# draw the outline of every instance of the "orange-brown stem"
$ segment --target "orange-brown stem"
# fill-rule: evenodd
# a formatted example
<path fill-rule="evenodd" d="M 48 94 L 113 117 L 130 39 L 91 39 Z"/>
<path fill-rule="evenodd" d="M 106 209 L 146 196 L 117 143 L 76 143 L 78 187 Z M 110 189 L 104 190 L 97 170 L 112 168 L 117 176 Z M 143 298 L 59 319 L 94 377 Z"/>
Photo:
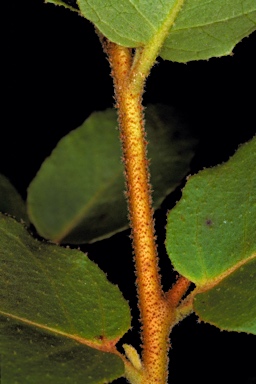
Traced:
<path fill-rule="evenodd" d="M 168 340 L 170 327 L 173 319 L 173 312 L 163 294 L 159 274 L 157 253 L 155 239 L 153 213 L 151 201 L 151 190 L 149 179 L 148 163 L 146 153 L 146 145 L 143 110 L 141 105 L 142 89 L 133 88 L 134 78 L 130 74 L 132 55 L 130 50 L 109 42 L 106 48 L 108 54 L 115 86 L 115 93 L 119 116 L 120 135 L 122 143 L 125 167 L 125 173 L 130 221 L 131 225 L 137 277 L 137 286 L 142 327 L 143 354 L 142 358 L 144 370 L 142 383 L 166 383 L 169 344 Z"/>
<path fill-rule="evenodd" d="M 183 0 L 176 0 L 165 22 L 156 35 L 148 42 L 147 46 L 138 48 L 133 59 L 131 50 L 105 40 L 100 36 L 104 48 L 107 53 L 112 70 L 115 90 L 116 104 L 118 110 L 120 134 L 122 144 L 130 224 L 132 231 L 133 244 L 137 277 L 137 287 L 142 327 L 142 333 L 143 353 L 142 357 L 143 371 L 136 383 L 143 384 L 167 384 L 167 372 L 170 328 L 176 323 L 176 311 L 175 304 L 179 302 L 178 295 L 175 299 L 175 289 L 173 288 L 170 300 L 163 293 L 160 280 L 155 235 L 150 183 L 148 165 L 146 136 L 144 128 L 144 117 L 142 105 L 142 95 L 144 88 L 144 83 L 156 58 L 159 51 L 183 4 Z"/>
<path fill-rule="evenodd" d="M 176 308 L 184 295 L 187 291 L 191 283 L 188 279 L 180 275 L 176 282 L 173 286 L 166 294 L 166 298 L 172 308 Z"/>

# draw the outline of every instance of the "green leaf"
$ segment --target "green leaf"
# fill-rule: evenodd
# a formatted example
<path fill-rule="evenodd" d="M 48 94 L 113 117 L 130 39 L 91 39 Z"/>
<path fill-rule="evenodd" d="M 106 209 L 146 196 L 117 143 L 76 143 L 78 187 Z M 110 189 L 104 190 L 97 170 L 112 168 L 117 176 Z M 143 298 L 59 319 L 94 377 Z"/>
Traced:
<path fill-rule="evenodd" d="M 116 114 L 114 110 L 109 110 L 92 114 L 81 127 L 73 131 L 61 140 L 51 155 L 43 164 L 40 170 L 28 189 L 28 209 L 30 218 L 40 235 L 55 242 L 80 243 L 91 241 L 105 237 L 123 229 L 128 226 L 126 202 L 124 196 L 124 187 L 123 166 L 121 162 L 119 135 L 117 129 Z M 146 109 L 147 128 L 149 143 L 149 156 L 151 163 L 152 182 L 154 191 L 153 199 L 156 207 L 160 204 L 166 195 L 175 188 L 180 180 L 187 173 L 195 141 L 189 137 L 184 126 L 179 123 L 173 115 L 173 111 L 169 107 L 151 106 Z"/>
<path fill-rule="evenodd" d="M 230 54 L 235 46 L 243 37 L 247 36 L 256 29 L 256 0 L 226 0 L 224 4 L 222 0 L 184 0 L 183 6 L 162 48 L 160 54 L 163 58 L 174 61 L 185 62 L 192 60 L 207 59 L 214 56 L 221 56 Z M 100 0 L 78 0 L 77 2 L 83 16 L 93 22 L 100 31 L 110 40 L 121 45 L 135 48 L 148 44 L 153 37 L 162 29 L 167 18 L 171 15 L 173 8 L 178 2 L 174 0 L 132 0 L 108 0 L 104 1 Z"/>
<path fill-rule="evenodd" d="M 240 331 L 256 334 L 256 254 L 255 258 L 249 261 L 245 265 L 241 266 L 231 274 L 225 278 L 218 284 L 205 292 L 196 295 L 194 301 L 194 309 L 202 321 L 208 322 L 222 329 L 232 331 Z"/>
<path fill-rule="evenodd" d="M 7 312 L 19 318 L 25 318 L 29 321 L 60 332 L 75 335 L 76 337 L 93 340 L 101 335 L 109 339 L 120 338 L 129 327 L 129 306 L 124 300 L 118 288 L 107 281 L 105 274 L 83 253 L 79 251 L 39 242 L 32 238 L 22 226 L 14 220 L 5 216 L 1 216 L 0 224 L 1 238 L 0 248 L 1 252 L 1 284 L 5 286 L 1 287 L 1 307 L 3 312 Z M 31 293 L 31 287 L 34 287 L 35 291 Z"/>
<path fill-rule="evenodd" d="M 1 361 L 1 378 L 3 384 L 13 383 L 20 384 L 86 384 L 104 384 L 118 378 L 124 374 L 124 367 L 121 359 L 111 353 L 102 352 L 68 339 L 57 336 L 59 335 L 43 333 L 31 327 L 27 327 L 22 324 L 15 322 L 9 318 L 5 319 L 0 317 L 0 339 Z"/>
<path fill-rule="evenodd" d="M 54 4 L 60 6 L 62 6 L 75 12 L 79 12 L 79 10 L 72 6 L 68 4 L 63 1 L 59 0 L 45 0 L 46 3 L 49 3 Z"/>
<path fill-rule="evenodd" d="M 176 270 L 198 286 L 209 284 L 222 275 L 228 273 L 227 271 L 238 267 L 239 263 L 244 262 L 256 254 L 256 171 L 255 167 L 256 161 L 256 137 L 249 142 L 240 147 L 232 158 L 225 164 L 209 169 L 204 170 L 189 179 L 184 189 L 182 198 L 168 216 L 166 244 L 168 254 Z"/>
<path fill-rule="evenodd" d="M 31 237 L 21 224 L 8 217 L 0 215 L 0 250 L 1 266 L 0 315 L 7 319 L 1 339 L 1 353 L 6 359 L 7 368 L 6 375 L 11 375 L 12 365 L 22 368 L 21 375 L 32 375 L 29 382 L 24 379 L 21 383 L 37 382 L 33 375 L 43 374 L 44 370 L 40 365 L 45 361 L 45 371 L 44 382 L 59 382 L 56 377 L 65 377 L 71 364 L 81 367 L 84 374 L 91 377 L 90 383 L 101 383 L 123 374 L 123 365 L 121 359 L 115 356 L 111 358 L 102 352 L 110 350 L 130 327 L 130 314 L 128 305 L 117 287 L 108 282 L 104 273 L 80 251 L 67 249 L 46 243 L 41 243 Z M 73 368 L 70 372 L 75 374 L 65 382 L 79 383 L 84 381 L 78 380 Z M 95 365 L 102 361 L 103 366 L 93 367 L 91 372 L 90 364 L 95 355 Z M 113 358 L 113 368 L 106 373 L 106 365 Z M 18 337 L 20 326 L 22 336 Z M 98 349 L 97 354 L 92 348 Z M 52 381 L 47 380 L 48 374 Z M 62 353 L 64 361 L 62 365 Z"/>
<path fill-rule="evenodd" d="M 24 202 L 14 187 L 6 177 L 0 174 L 0 212 L 9 214 L 13 216 L 18 220 L 22 220 L 23 221 L 28 225 L 29 225 L 29 220 L 26 211 L 26 207 Z"/>
<path fill-rule="evenodd" d="M 173 61 L 182 62 L 186 62 L 194 60 L 204 60 L 213 57 L 218 57 L 232 54 L 233 49 L 238 42 L 256 30 L 256 4 L 255 0 L 228 0 L 224 2 L 221 0 L 188 0 L 184 2 L 184 6 L 166 40 L 160 54 L 162 58 Z"/>

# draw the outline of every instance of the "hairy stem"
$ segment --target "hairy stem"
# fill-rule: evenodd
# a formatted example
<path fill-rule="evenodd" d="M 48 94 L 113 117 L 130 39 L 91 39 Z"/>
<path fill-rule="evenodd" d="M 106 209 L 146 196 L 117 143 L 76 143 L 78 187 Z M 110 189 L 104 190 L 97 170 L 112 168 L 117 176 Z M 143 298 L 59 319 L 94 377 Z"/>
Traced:
<path fill-rule="evenodd" d="M 120 134 L 122 144 L 129 214 L 131 226 L 137 278 L 137 287 L 142 327 L 142 337 L 143 353 L 142 357 L 143 371 L 139 379 L 140 384 L 156 383 L 163 384 L 167 383 L 167 375 L 169 340 L 169 334 L 171 327 L 175 322 L 175 307 L 178 303 L 174 300 L 175 304 L 164 295 L 161 285 L 158 267 L 158 259 L 156 246 L 150 182 L 146 146 L 147 146 L 142 103 L 142 96 L 145 81 L 164 41 L 183 3 L 183 0 L 177 0 L 160 29 L 146 46 L 137 49 L 134 58 L 131 50 L 110 42 L 106 42 L 101 38 L 104 48 L 108 55 L 114 81 L 116 102 L 118 110 Z M 182 287 L 186 291 L 188 285 L 184 283 Z"/>
<path fill-rule="evenodd" d="M 142 325 L 143 361 L 145 383 L 165 383 L 167 372 L 167 358 L 169 326 L 172 314 L 163 295 L 159 275 L 157 253 L 155 241 L 153 214 L 151 203 L 151 189 L 149 181 L 148 163 L 146 153 L 146 144 L 144 127 L 143 110 L 141 104 L 141 97 L 142 91 L 138 92 L 131 82 L 129 76 L 131 65 L 131 52 L 126 48 L 109 43 L 107 49 L 112 69 L 112 73 L 115 83 L 116 97 L 119 113 L 120 132 L 123 149 L 128 202 L 137 276 L 137 284 Z"/>
<path fill-rule="evenodd" d="M 188 289 L 191 283 L 188 279 L 182 276 L 180 276 L 174 285 L 166 294 L 166 298 L 169 302 L 172 307 L 176 308 L 179 304 L 182 298 Z"/>

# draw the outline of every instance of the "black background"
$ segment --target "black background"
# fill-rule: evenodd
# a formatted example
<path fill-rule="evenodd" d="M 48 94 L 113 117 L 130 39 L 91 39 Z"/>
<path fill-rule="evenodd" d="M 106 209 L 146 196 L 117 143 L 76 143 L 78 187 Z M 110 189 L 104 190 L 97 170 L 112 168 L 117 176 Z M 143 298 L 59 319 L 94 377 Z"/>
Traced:
<path fill-rule="evenodd" d="M 77 127 L 95 110 L 101 110 L 114 105 L 112 81 L 107 62 L 91 23 L 66 9 L 44 4 L 42 0 L 14 0 L 9 2 L 7 11 L 3 13 L 5 29 L 2 50 L 2 113 L 0 171 L 8 177 L 25 199 L 27 187 L 43 161 L 51 152 L 61 137 Z M 165 62 L 159 58 L 147 82 L 143 104 L 161 102 L 173 106 L 178 114 L 187 121 L 190 128 L 199 139 L 199 146 L 191 167 L 191 173 L 227 160 L 237 147 L 255 134 L 256 107 L 255 100 L 256 83 L 255 78 L 256 59 L 255 52 L 256 37 L 255 33 L 237 45 L 232 56 L 185 64 Z M 198 324 L 195 316 L 190 316 L 174 329 L 171 339 L 172 347 L 170 354 L 170 383 L 211 383 L 256 384 L 256 336 L 223 332 L 207 324 Z M 134 329 L 122 341 L 132 343 L 139 348 L 136 297 L 129 230 L 108 240 L 83 247 L 107 274 L 112 282 L 117 283 L 132 307 Z M 163 284 L 165 289 L 169 288 L 175 277 L 163 246 L 166 213 L 174 204 L 181 194 L 178 190 L 167 199 L 156 213 L 156 224 L 159 245 L 160 263 L 163 273 Z M 126 383 L 123 378 L 114 383 Z"/>

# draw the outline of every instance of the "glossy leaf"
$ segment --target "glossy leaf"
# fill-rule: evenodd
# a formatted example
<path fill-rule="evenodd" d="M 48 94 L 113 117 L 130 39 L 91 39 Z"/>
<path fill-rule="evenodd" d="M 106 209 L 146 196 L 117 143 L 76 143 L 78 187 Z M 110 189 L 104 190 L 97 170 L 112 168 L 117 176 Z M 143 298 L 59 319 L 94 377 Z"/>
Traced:
<path fill-rule="evenodd" d="M 236 268 L 240 262 L 244 262 L 256 254 L 256 171 L 255 167 L 256 161 L 256 137 L 249 142 L 240 147 L 232 158 L 224 164 L 213 168 L 204 170 L 189 179 L 183 191 L 182 198 L 168 216 L 166 245 L 169 256 L 175 268 L 178 272 L 192 281 L 198 286 L 203 286 L 219 278 L 221 274 L 226 274 L 228 270 Z"/>
<path fill-rule="evenodd" d="M 0 250 L 1 266 L 0 315 L 8 320 L 4 325 L 1 341 L 1 353 L 6 359 L 7 375 L 13 375 L 8 370 L 14 363 L 17 367 L 27 367 L 27 371 L 22 370 L 21 374 L 32 376 L 31 383 L 36 382 L 32 379 L 44 371 L 40 366 L 45 360 L 45 383 L 49 373 L 52 383 L 57 382 L 58 370 L 61 377 L 65 377 L 72 360 L 74 364 L 72 373 L 77 365 L 81 368 L 85 375 L 91 375 L 92 380 L 87 383 L 103 383 L 106 378 L 106 371 L 109 360 L 113 359 L 113 370 L 108 370 L 109 378 L 119 377 L 123 370 L 122 361 L 117 357 L 110 357 L 99 351 L 96 353 L 92 348 L 102 349 L 115 344 L 130 327 L 129 307 L 117 287 L 108 282 L 103 272 L 81 252 L 39 242 L 32 238 L 22 226 L 13 219 L 0 215 Z M 102 361 L 102 369 L 92 364 L 92 372 L 90 367 L 95 355 L 96 363 Z M 78 380 L 72 381 L 72 377 L 77 377 L 71 375 L 71 380 L 65 382 L 83 382 Z M 62 354 L 64 359 L 63 366 L 61 362 Z M 15 358 L 15 351 L 19 357 Z M 98 374 L 101 379 L 96 380 Z"/>
<path fill-rule="evenodd" d="M 116 114 L 114 110 L 108 110 L 92 114 L 81 127 L 73 131 L 61 140 L 51 155 L 43 164 L 40 170 L 28 189 L 28 209 L 30 218 L 40 235 L 55 242 L 80 243 L 91 241 L 108 236 L 128 226 L 126 203 L 123 190 L 125 189 L 120 149 L 119 136 L 117 129 Z M 151 170 L 154 193 L 153 198 L 155 206 L 159 205 L 167 194 L 176 187 L 181 178 L 187 173 L 189 164 L 193 153 L 192 149 L 195 144 L 195 140 L 188 136 L 186 129 L 173 115 L 172 109 L 168 107 L 150 106 L 146 111 L 147 130 L 149 142 L 149 158 L 151 158 Z"/>
<path fill-rule="evenodd" d="M 202 321 L 208 322 L 222 329 L 232 331 L 241 331 L 256 334 L 256 253 L 255 258 L 249 261 L 225 278 L 218 284 L 212 288 L 204 292 L 197 295 L 194 300 L 194 309 Z"/>
<path fill-rule="evenodd" d="M 235 46 L 243 37 L 247 36 L 256 29 L 256 0 L 227 0 L 224 4 L 222 0 L 184 0 L 183 7 L 177 17 L 175 23 L 164 44 L 160 53 L 163 58 L 174 61 L 185 62 L 192 60 L 207 59 L 214 56 L 221 56 L 230 54 Z M 146 45 L 162 29 L 166 19 L 170 16 L 177 1 L 173 0 L 132 0 L 109 0 L 105 1 L 99 0 L 76 0 L 83 16 L 93 22 L 100 31 L 109 39 L 121 45 L 132 47 L 140 47 Z M 56 3 L 60 1 L 50 1 Z"/>
<path fill-rule="evenodd" d="M 22 220 L 23 221 L 27 224 L 29 224 L 28 215 L 27 217 L 25 202 L 24 202 L 19 194 L 14 187 L 10 182 L 5 176 L 0 174 L 0 212 L 9 214 L 14 217 L 18 220 Z"/>

